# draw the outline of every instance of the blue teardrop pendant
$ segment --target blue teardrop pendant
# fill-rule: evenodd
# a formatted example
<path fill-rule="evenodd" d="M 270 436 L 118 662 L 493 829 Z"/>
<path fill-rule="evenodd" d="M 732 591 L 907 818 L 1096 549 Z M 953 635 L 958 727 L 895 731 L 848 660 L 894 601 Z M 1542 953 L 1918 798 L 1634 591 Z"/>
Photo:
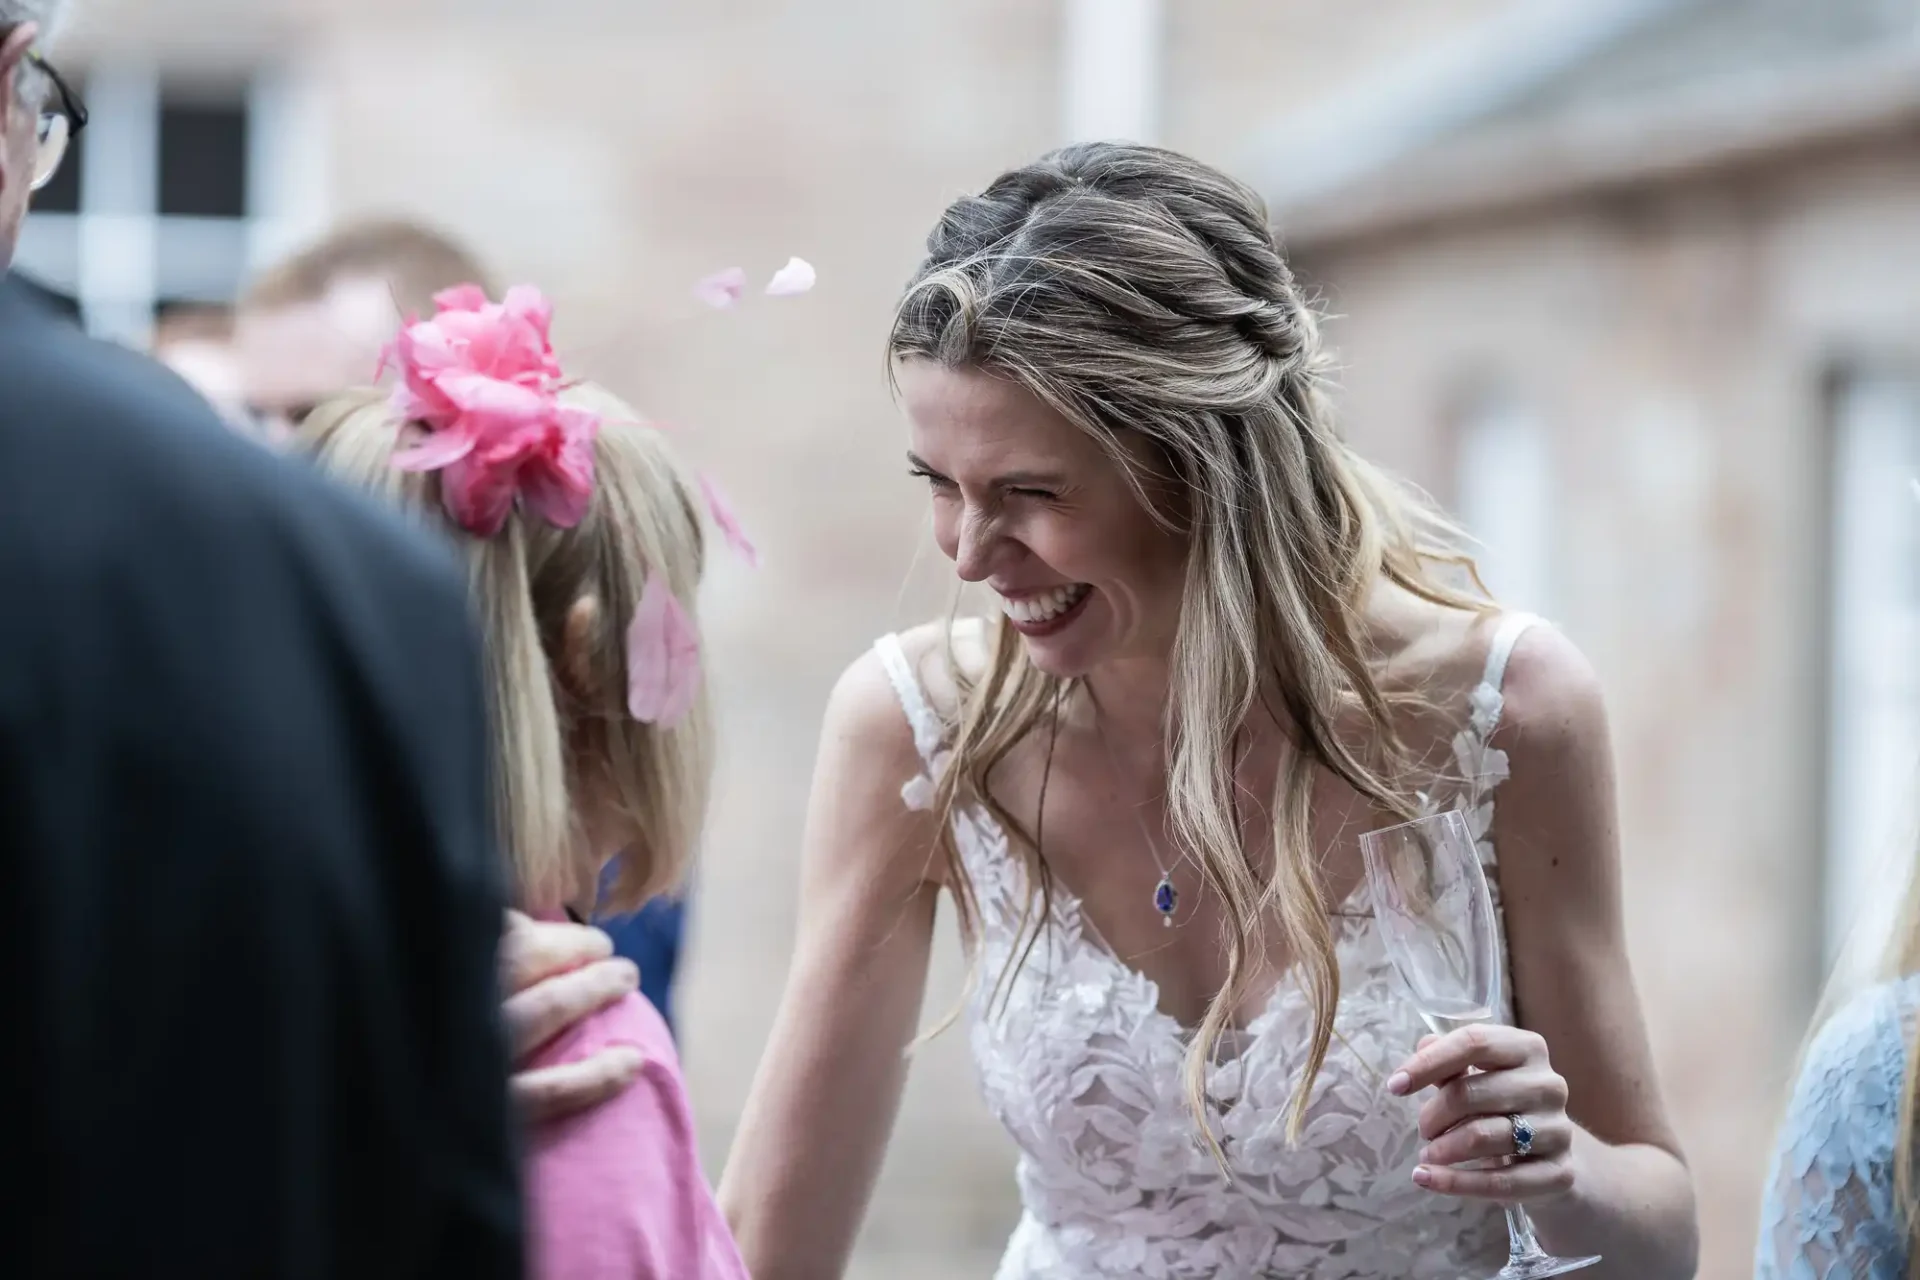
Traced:
<path fill-rule="evenodd" d="M 1178 905 L 1178 893 L 1171 881 L 1170 873 L 1164 872 L 1162 877 L 1155 888 L 1153 898 L 1154 907 L 1162 916 L 1163 927 L 1171 927 L 1173 923 L 1173 915 Z"/>

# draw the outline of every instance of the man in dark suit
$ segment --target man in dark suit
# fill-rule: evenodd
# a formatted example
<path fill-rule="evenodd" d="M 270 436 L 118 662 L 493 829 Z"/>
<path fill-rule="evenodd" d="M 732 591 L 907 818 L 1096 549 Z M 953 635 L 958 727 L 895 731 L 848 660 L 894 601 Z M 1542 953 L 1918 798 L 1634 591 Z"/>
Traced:
<path fill-rule="evenodd" d="M 75 300 L 17 272 L 12 272 L 0 277 L 0 294 L 17 294 L 22 301 L 70 325 L 77 325 L 79 321 L 78 307 Z"/>
<path fill-rule="evenodd" d="M 136 355 L 92 343 L 11 289 L 0 291 L 0 988 L 7 1002 L 0 1088 L 12 1102 L 0 1154 L 14 1175 L 0 1204 L 0 1272 L 10 1277 L 518 1277 L 521 1228 L 496 969 L 503 899 L 489 825 L 483 687 L 460 575 L 448 554 L 388 515 L 232 434 L 183 384 Z M 58 0 L 0 0 L 0 269 L 10 262 L 28 189 L 46 173 L 46 150 L 81 113 L 33 47 Z"/>

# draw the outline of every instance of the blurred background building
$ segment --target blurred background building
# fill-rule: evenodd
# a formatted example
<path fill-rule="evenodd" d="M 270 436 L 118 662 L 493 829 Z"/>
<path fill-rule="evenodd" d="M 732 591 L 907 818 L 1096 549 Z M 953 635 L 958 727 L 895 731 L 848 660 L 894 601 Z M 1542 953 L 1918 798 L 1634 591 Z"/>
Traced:
<path fill-rule="evenodd" d="M 835 675 L 874 635 L 924 617 L 946 600 L 880 366 L 888 306 L 945 201 L 1067 138 L 1126 135 L 1187 149 L 1254 182 L 1331 313 L 1352 436 L 1450 505 L 1485 543 L 1488 578 L 1507 599 L 1558 619 L 1595 660 L 1610 691 L 1622 775 L 1628 927 L 1664 1081 L 1700 1185 L 1708 1278 L 1745 1274 L 1767 1142 L 1803 1025 L 1850 935 L 1874 936 L 1913 842 L 1920 744 L 1920 280 L 1920 7 L 1911 0 L 777 0 L 550 0 L 536 7 L 461 0 L 76 0 L 60 61 L 79 72 L 94 121 L 29 226 L 20 269 L 70 301 L 95 333 L 129 343 L 214 340 L 210 314 L 254 271 L 346 217 L 411 213 L 456 232 L 509 278 L 537 281 L 558 299 L 561 343 L 577 365 L 683 429 L 686 448 L 725 481 L 767 552 L 757 575 L 720 560 L 706 599 L 729 734 L 678 1011 L 705 1138 L 717 1170 L 772 1016 L 792 936 L 797 840 L 820 711 Z M 862 1248 L 859 1276 L 986 1277 L 1015 1212 L 1008 1147 L 975 1101 L 962 1033 L 922 1052 Z M 807 299 L 714 315 L 690 300 L 689 283 L 721 265 L 767 274 L 795 252 L 818 265 L 822 286 Z M 963 969 L 948 935 L 929 995 L 930 1017 L 959 997 Z"/>

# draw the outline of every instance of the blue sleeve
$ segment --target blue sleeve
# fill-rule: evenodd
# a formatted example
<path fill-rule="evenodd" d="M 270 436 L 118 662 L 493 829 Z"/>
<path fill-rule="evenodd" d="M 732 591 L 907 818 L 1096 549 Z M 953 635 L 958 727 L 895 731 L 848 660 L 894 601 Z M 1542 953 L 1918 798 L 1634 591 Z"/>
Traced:
<path fill-rule="evenodd" d="M 641 971 L 642 992 L 659 1011 L 671 1030 L 673 1026 L 672 996 L 683 939 L 685 904 L 683 897 L 655 898 L 633 915 L 599 921 L 612 938 L 616 954 L 634 961 Z"/>
<path fill-rule="evenodd" d="M 1895 1159 L 1912 1001 L 1902 983 L 1875 989 L 1841 1010 L 1820 1032 L 1809 1049 L 1778 1137 L 1762 1214 L 1755 1266 L 1756 1280 L 1904 1280 L 1908 1249 L 1895 1194 Z"/>

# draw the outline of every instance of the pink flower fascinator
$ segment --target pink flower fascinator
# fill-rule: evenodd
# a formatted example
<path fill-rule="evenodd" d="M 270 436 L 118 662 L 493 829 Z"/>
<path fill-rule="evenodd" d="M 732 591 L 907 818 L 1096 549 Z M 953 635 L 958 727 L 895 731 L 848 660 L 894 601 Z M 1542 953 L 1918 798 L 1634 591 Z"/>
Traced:
<path fill-rule="evenodd" d="M 484 539 L 498 533 L 515 505 L 559 528 L 573 528 L 586 515 L 594 489 L 594 445 L 603 422 L 597 414 L 560 403 L 563 376 L 550 339 L 552 306 L 536 288 L 515 286 L 496 304 L 475 284 L 437 293 L 433 318 L 409 321 L 382 356 L 382 370 L 394 364 L 402 375 L 392 401 L 414 432 L 393 454 L 393 466 L 410 472 L 440 471 L 443 506 L 456 523 Z M 650 576 L 626 632 L 628 712 L 635 720 L 669 728 L 689 714 L 697 698 L 701 661 L 697 634 L 686 608 L 659 576 Z M 718 485 L 703 474 L 699 479 L 710 516 L 725 540 L 751 567 L 759 554 Z M 715 308 L 731 308 L 744 291 L 745 273 L 736 268 L 714 274 L 696 285 L 695 295 Z M 765 291 L 773 297 L 804 293 L 814 285 L 814 268 L 796 257 L 776 275 Z"/>
<path fill-rule="evenodd" d="M 426 434 L 395 451 L 393 465 L 407 471 L 441 471 L 442 500 L 451 518 L 477 537 L 491 537 L 499 531 L 517 499 L 531 513 L 557 527 L 573 528 L 587 512 L 594 485 L 594 442 L 601 423 L 597 413 L 561 404 L 562 374 L 550 340 L 551 305 L 536 288 L 521 286 L 510 289 L 500 303 L 491 302 L 479 286 L 465 285 L 435 295 L 436 315 L 407 324 L 382 359 L 397 364 L 403 380 L 394 393 L 395 408 Z"/>

